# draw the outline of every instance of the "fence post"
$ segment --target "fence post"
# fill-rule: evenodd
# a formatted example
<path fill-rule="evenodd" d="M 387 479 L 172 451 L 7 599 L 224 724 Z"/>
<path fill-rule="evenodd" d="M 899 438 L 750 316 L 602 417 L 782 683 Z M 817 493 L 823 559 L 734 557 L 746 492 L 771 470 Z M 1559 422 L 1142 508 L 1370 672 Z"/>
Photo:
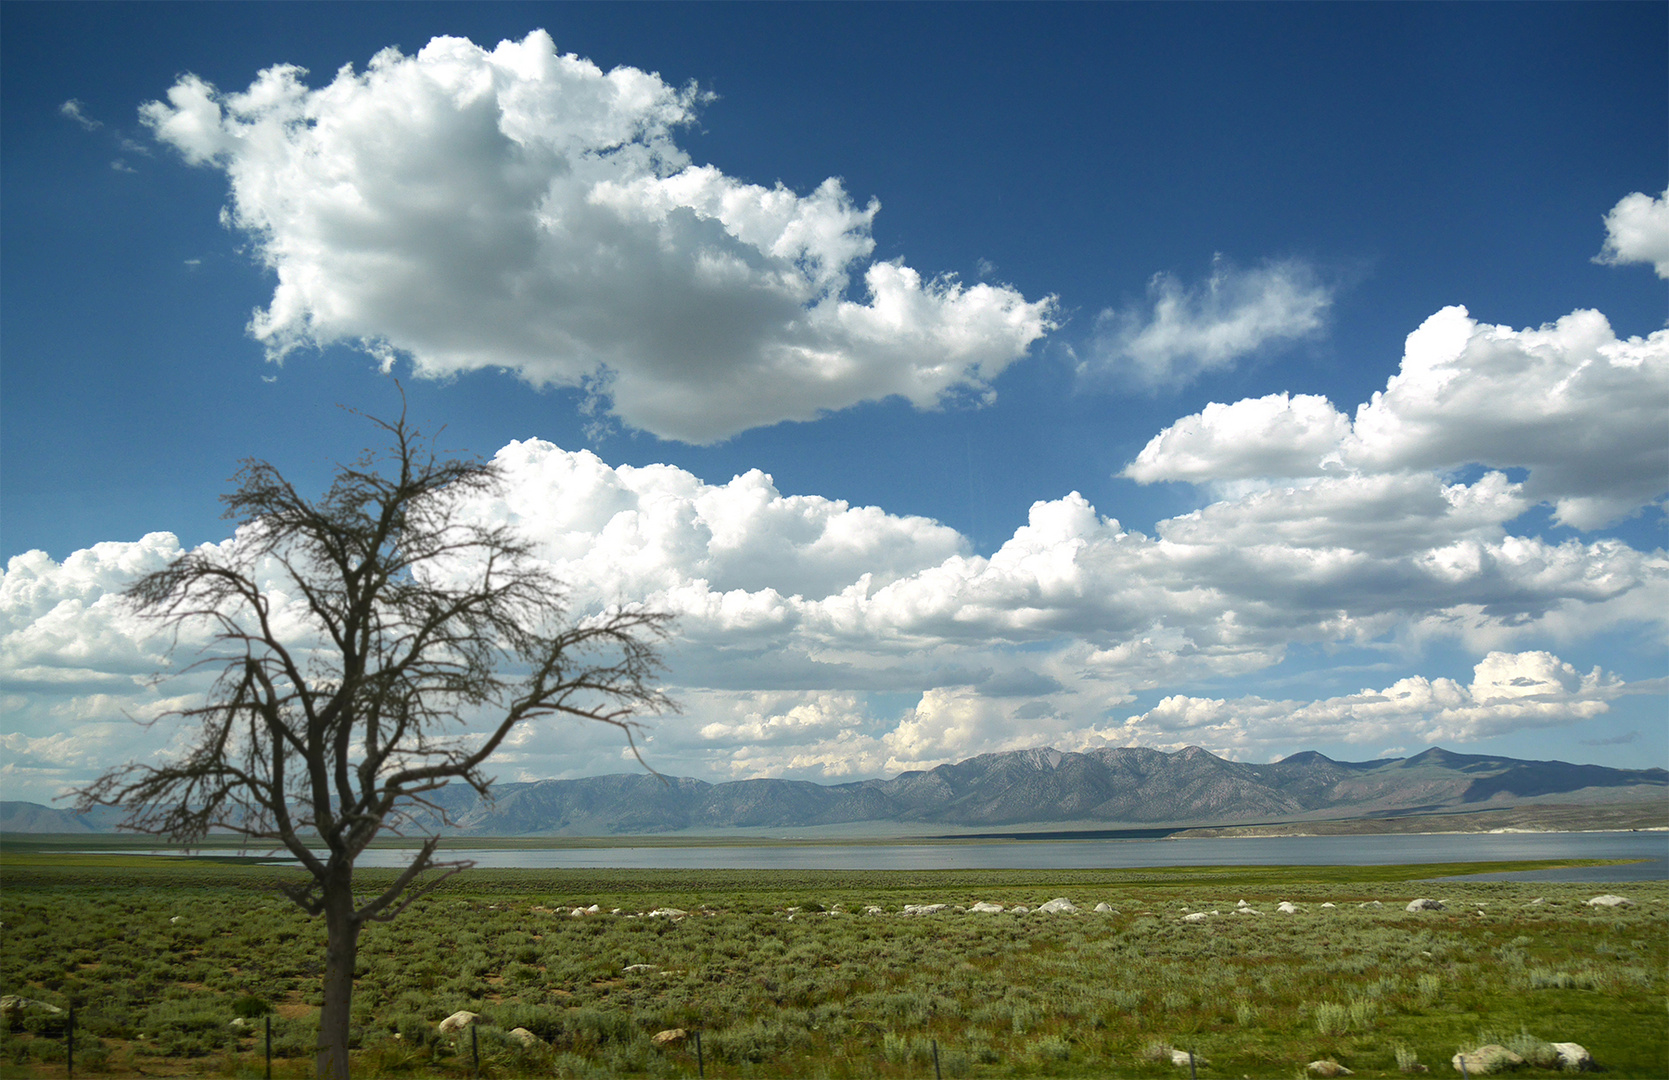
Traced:
<path fill-rule="evenodd" d="M 935 1038 L 932 1042 L 932 1052 L 935 1074 L 935 1080 L 942 1080 L 940 1068 L 939 1048 Z"/>
<path fill-rule="evenodd" d="M 480 1075 L 477 1034 L 476 1025 L 472 1022 L 470 1026 L 471 1036 L 472 1068 L 472 1076 L 478 1079 Z"/>
<path fill-rule="evenodd" d="M 69 1007 L 66 1042 L 67 1063 L 66 1070 L 66 1077 L 73 1077 L 74 1047 L 75 1019 L 75 1007 L 72 1001 Z"/>
<path fill-rule="evenodd" d="M 1189 1058 L 1190 1080 L 1197 1080 L 1197 1075 L 1195 1065 L 1195 1057 L 1193 1049 L 1189 1049 Z"/>
<path fill-rule="evenodd" d="M 704 1078 L 704 1063 L 701 1037 L 701 1033 L 698 1028 L 694 1033 L 698 1062 L 698 1077 Z"/>
<path fill-rule="evenodd" d="M 272 1080 L 272 1027 L 271 1014 L 265 1016 L 265 1080 Z"/>

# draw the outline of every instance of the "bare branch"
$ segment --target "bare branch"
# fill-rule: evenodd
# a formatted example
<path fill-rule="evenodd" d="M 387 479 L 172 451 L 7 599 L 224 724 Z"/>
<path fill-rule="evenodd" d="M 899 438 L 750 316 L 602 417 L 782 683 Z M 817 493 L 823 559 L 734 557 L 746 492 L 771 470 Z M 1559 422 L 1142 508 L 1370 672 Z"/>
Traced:
<path fill-rule="evenodd" d="M 518 725 L 550 716 L 574 717 L 618 728 L 641 763 L 636 735 L 644 715 L 677 711 L 657 685 L 670 616 L 633 605 L 571 619 L 560 584 L 537 562 L 526 539 L 464 513 L 467 501 L 496 490 L 502 478 L 492 463 L 444 457 L 408 423 L 403 408 L 398 420 L 368 418 L 390 445 L 339 468 L 325 493 L 310 501 L 265 461 L 245 461 L 223 503 L 239 529 L 233 544 L 189 552 L 126 589 L 127 603 L 170 635 L 174 652 L 191 642 L 196 654 L 182 671 L 218 671 L 204 702 L 168 715 L 197 729 L 188 750 L 168 764 L 131 764 L 105 774 L 77 793 L 77 807 L 116 806 L 128 811 L 122 827 L 193 843 L 219 831 L 284 847 L 299 861 L 307 877 L 281 886 L 291 901 L 328 922 L 333 951 L 346 939 L 348 953 L 366 921 L 389 921 L 471 863 L 438 861 L 439 834 L 428 835 L 409 865 L 373 898 L 357 901 L 352 890 L 354 862 L 381 831 L 451 823 L 434 792 L 457 781 L 489 797 L 486 764 Z M 328 1028 L 346 1038 L 346 1015 L 327 985 Z M 490 719 L 476 739 L 467 733 L 483 717 Z"/>

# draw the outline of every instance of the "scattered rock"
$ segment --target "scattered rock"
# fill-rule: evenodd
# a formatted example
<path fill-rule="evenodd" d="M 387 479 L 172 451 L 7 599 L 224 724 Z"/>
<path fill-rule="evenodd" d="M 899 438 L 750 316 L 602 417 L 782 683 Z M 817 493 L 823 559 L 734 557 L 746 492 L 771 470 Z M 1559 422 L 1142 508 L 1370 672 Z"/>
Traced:
<path fill-rule="evenodd" d="M 638 963 L 629 965 L 623 968 L 623 973 L 655 972 L 660 970 L 658 966 L 645 963 Z"/>
<path fill-rule="evenodd" d="M 1182 916 L 1183 921 L 1196 922 L 1201 922 L 1208 919 L 1209 915 L 1204 912 L 1197 912 Z"/>
<path fill-rule="evenodd" d="M 1589 1051 L 1579 1044 L 1572 1042 L 1556 1042 L 1550 1044 L 1559 1054 L 1561 1068 L 1568 1070 L 1587 1070 L 1594 1068 L 1594 1061 Z"/>
<path fill-rule="evenodd" d="M 480 1019 L 479 1014 L 464 1010 L 460 1010 L 439 1022 L 437 1029 L 440 1034 L 448 1034 L 459 1031 L 470 1026 Z"/>
<path fill-rule="evenodd" d="M 242 1031 L 252 1030 L 255 1026 L 251 1020 L 243 1017 L 238 1017 L 231 1020 L 229 1026 L 235 1030 Z"/>
<path fill-rule="evenodd" d="M 948 905 L 941 903 L 925 904 L 927 905 L 905 904 L 902 910 L 903 915 L 929 915 L 938 913 L 947 909 Z"/>
<path fill-rule="evenodd" d="M 865 909 L 865 914 L 870 915 L 879 915 L 884 914 L 884 909 L 877 905 L 868 905 Z"/>
<path fill-rule="evenodd" d="M 1455 1070 L 1473 1076 L 1491 1074 L 1522 1066 L 1526 1063 L 1521 1056 L 1497 1044 L 1487 1044 L 1469 1052 L 1456 1053 L 1451 1060 Z"/>
<path fill-rule="evenodd" d="M 1046 902 L 1038 908 L 1038 912 L 1051 914 L 1064 913 L 1076 913 L 1080 910 L 1069 900 L 1063 897 L 1059 897 Z"/>
<path fill-rule="evenodd" d="M 662 1030 L 651 1037 L 652 1044 L 661 1047 L 677 1045 L 685 1040 L 688 1036 L 687 1030 L 680 1028 Z"/>
<path fill-rule="evenodd" d="M 1117 910 L 1111 907 L 1111 905 L 1105 902 L 1099 902 L 1094 909 L 1095 913 L 1110 914 L 1118 914 Z"/>
<path fill-rule="evenodd" d="M 1023 905 L 1017 905 L 1009 909 L 1009 913 L 1014 914 L 1028 914 L 1030 909 Z"/>
<path fill-rule="evenodd" d="M 1260 916 L 1264 913 L 1256 909 L 1249 907 L 1237 907 L 1234 913 L 1242 915 Z"/>
<path fill-rule="evenodd" d="M 1189 1067 L 1191 1060 L 1194 1065 L 1202 1067 L 1209 1064 L 1208 1060 L 1202 1056 L 1195 1054 L 1191 1055 L 1187 1050 L 1172 1049 L 1170 1055 L 1173 1065 L 1185 1068 Z"/>
<path fill-rule="evenodd" d="M 1528 902 L 1531 905 L 1541 905 L 1545 903 L 1545 897 L 1537 897 Z"/>
<path fill-rule="evenodd" d="M 1633 901 L 1621 896 L 1610 894 L 1606 894 L 1591 898 L 1585 903 L 1589 906 L 1613 908 L 1623 906 L 1634 906 Z"/>
<path fill-rule="evenodd" d="M 1299 909 L 1296 905 L 1290 902 L 1283 901 L 1277 907 L 1277 911 L 1286 914 L 1293 914 L 1298 913 Z"/>
<path fill-rule="evenodd" d="M 1445 910 L 1445 906 L 1441 901 L 1425 898 L 1417 898 L 1409 903 L 1404 910 L 1408 912 L 1433 911 L 1440 911 Z"/>
<path fill-rule="evenodd" d="M 687 912 L 679 909 L 669 908 L 656 909 L 649 912 L 647 916 L 652 917 L 682 918 L 687 915 Z"/>
<path fill-rule="evenodd" d="M 1359 908 L 1380 908 L 1384 906 L 1379 900 L 1360 903 Z"/>
<path fill-rule="evenodd" d="M 1334 908 L 1337 906 L 1332 902 L 1323 902 L 1319 907 L 1326 908 Z"/>
<path fill-rule="evenodd" d="M 968 911 L 979 913 L 1000 913 L 1005 910 L 1003 905 L 981 901 L 971 906 Z"/>
<path fill-rule="evenodd" d="M 174 925 L 178 924 L 183 921 L 183 916 L 174 916 L 169 919 L 170 924 Z"/>
<path fill-rule="evenodd" d="M 29 1010 L 51 1014 L 63 1013 L 62 1009 L 48 1003 L 15 995 L 0 996 L 0 1016 L 9 1022 L 19 1019 Z"/>
<path fill-rule="evenodd" d="M 508 1031 L 508 1037 L 524 1047 L 531 1047 L 543 1045 L 543 1040 L 525 1027 L 518 1027 Z"/>
<path fill-rule="evenodd" d="M 1306 1067 L 1309 1073 L 1318 1077 L 1329 1078 L 1353 1075 L 1353 1071 L 1330 1059 L 1323 1059 L 1308 1063 Z"/>

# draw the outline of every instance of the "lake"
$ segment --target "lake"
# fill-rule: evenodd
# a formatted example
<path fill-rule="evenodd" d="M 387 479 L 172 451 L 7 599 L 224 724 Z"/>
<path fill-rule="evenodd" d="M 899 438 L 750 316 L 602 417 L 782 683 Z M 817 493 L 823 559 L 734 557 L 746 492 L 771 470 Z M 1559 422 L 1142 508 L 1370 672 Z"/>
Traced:
<path fill-rule="evenodd" d="M 1012 841 L 891 844 L 793 844 L 748 846 L 486 849 L 446 846 L 445 857 L 473 859 L 479 867 L 522 868 L 799 869 L 849 870 L 1018 869 L 1096 869 L 1214 865 L 1372 865 L 1578 858 L 1623 858 L 1648 860 L 1635 865 L 1481 875 L 1466 880 L 1593 881 L 1669 880 L 1669 831 L 1508 834 L 1489 833 L 1133 840 Z M 359 866 L 403 867 L 411 854 L 397 849 L 372 849 L 360 856 Z"/>

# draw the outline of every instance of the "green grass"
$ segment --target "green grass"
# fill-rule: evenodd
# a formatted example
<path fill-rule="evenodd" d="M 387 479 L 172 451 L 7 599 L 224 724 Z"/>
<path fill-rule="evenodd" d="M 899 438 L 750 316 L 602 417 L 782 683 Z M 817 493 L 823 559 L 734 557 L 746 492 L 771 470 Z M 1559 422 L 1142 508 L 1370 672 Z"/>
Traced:
<path fill-rule="evenodd" d="M 1149 1060 L 1152 1045 L 1191 1048 L 1210 1061 L 1200 1076 L 1293 1076 L 1308 1061 L 1331 1056 L 1363 1076 L 1399 1076 L 1415 1060 L 1445 1074 L 1453 1053 L 1489 1040 L 1533 1049 L 1548 1041 L 1582 1042 L 1611 1077 L 1669 1076 L 1669 882 L 1625 887 L 1636 907 L 1599 911 L 1580 903 L 1604 886 L 1419 880 L 1548 864 L 1500 863 L 1389 867 L 1226 867 L 1051 871 L 831 871 L 475 870 L 455 879 L 393 924 L 370 926 L 362 940 L 354 1013 L 359 1076 L 469 1076 L 469 1041 L 437 1036 L 435 1022 L 459 1008 L 484 1014 L 477 1038 L 485 1076 L 694 1076 L 694 1039 L 663 1051 L 648 1040 L 664 1028 L 700 1030 L 707 1076 L 931 1077 L 935 1043 L 944 1076 L 1177 1076 L 1168 1058 Z M 64 854 L 7 845 L 0 857 L 0 990 L 78 1009 L 77 1074 L 261 1075 L 257 1042 L 229 1025 L 272 1006 L 278 1076 L 307 1076 L 322 954 L 322 930 L 271 890 L 290 870 L 261 865 Z M 39 1017 L 0 1037 L 0 1076 L 62 1076 L 62 1030 Z M 1086 911 L 1078 915 L 897 914 L 905 902 L 1036 904 L 1064 894 Z M 684 920 L 566 915 L 590 903 L 634 913 L 669 905 L 691 912 Z M 1415 895 L 1445 898 L 1448 912 L 1407 914 L 1402 906 Z M 516 1026 L 534 1031 L 543 1044 L 523 1049 L 506 1033 Z M 1183 909 L 1224 912 L 1199 924 L 1182 922 Z M 1242 897 L 1265 915 L 1229 915 Z M 1298 916 L 1275 914 L 1279 900 L 1301 904 Z M 368 889 L 392 871 L 362 871 Z M 1120 913 L 1088 914 L 1103 899 Z"/>

